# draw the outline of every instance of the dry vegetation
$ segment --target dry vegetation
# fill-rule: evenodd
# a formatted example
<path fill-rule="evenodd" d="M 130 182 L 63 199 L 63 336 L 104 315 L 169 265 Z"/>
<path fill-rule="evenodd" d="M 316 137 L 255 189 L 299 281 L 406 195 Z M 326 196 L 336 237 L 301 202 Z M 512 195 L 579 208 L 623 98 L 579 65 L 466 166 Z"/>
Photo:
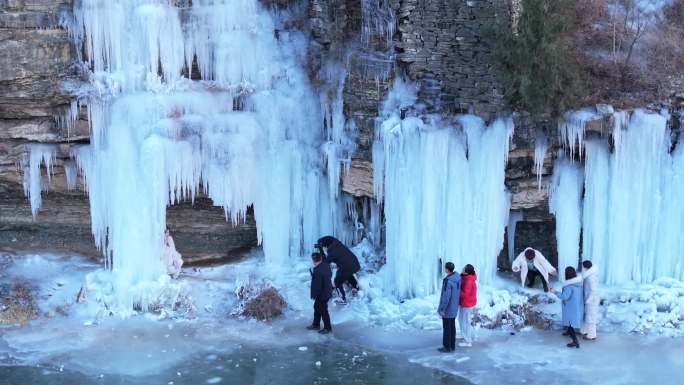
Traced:
<path fill-rule="evenodd" d="M 0 288 L 0 292 L 2 299 L 0 302 L 0 324 L 23 324 L 37 317 L 38 313 L 38 309 L 30 288 L 25 282 L 17 281 L 12 285 L 5 285 Z"/>
<path fill-rule="evenodd" d="M 566 110 L 595 103 L 609 103 L 622 108 L 641 106 L 668 99 L 684 92 L 684 0 L 519 0 L 522 11 L 511 8 L 510 14 L 500 14 L 491 34 L 494 58 L 503 76 L 507 100 L 513 108 L 537 115 L 549 113 L 557 115 Z M 512 34 L 510 22 L 514 19 L 516 32 Z"/>
<path fill-rule="evenodd" d="M 590 92 L 585 96 L 585 102 L 609 102 L 625 107 L 637 106 L 660 99 L 664 99 L 681 89 L 681 81 L 684 76 L 684 2 L 677 0 L 577 0 L 574 23 L 577 27 L 570 38 L 583 70 L 587 77 Z"/>

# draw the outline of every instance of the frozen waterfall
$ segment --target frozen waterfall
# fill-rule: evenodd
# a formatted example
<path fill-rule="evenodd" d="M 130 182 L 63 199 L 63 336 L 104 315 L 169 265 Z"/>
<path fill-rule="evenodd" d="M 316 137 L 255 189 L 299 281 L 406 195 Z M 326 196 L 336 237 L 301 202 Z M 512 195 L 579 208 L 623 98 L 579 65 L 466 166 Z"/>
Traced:
<path fill-rule="evenodd" d="M 585 181 L 586 185 L 584 225 L 584 258 L 595 260 L 603 265 L 601 279 L 610 284 L 620 284 L 631 280 L 639 282 L 650 282 L 659 277 L 684 278 L 684 202 L 684 147 L 679 143 L 675 150 L 670 154 L 671 141 L 666 116 L 637 110 L 629 117 L 621 113 L 615 113 L 613 133 L 614 151 L 610 153 L 607 144 L 587 142 Z"/>
<path fill-rule="evenodd" d="M 402 118 L 399 110 L 414 103 L 415 89 L 397 80 L 383 108 L 383 116 L 374 145 L 375 189 L 378 199 L 383 198 L 386 228 L 386 250 L 387 262 L 384 273 L 395 294 L 401 297 L 425 296 L 438 290 L 441 280 L 442 262 L 453 261 L 459 271 L 467 262 L 474 265 L 482 282 L 490 282 L 495 275 L 497 257 L 503 246 L 504 230 L 508 222 L 510 198 L 504 184 L 509 142 L 513 131 L 512 121 L 508 119 L 495 120 L 488 128 L 480 118 L 470 115 L 463 115 L 446 118 L 428 115 L 421 118 L 413 116 Z"/>
<path fill-rule="evenodd" d="M 91 70 L 89 87 L 83 87 L 81 104 L 87 105 L 91 128 L 91 144 L 72 149 L 89 194 L 94 238 L 112 266 L 114 285 L 124 307 L 146 301 L 141 292 L 164 274 L 160 260 L 167 206 L 205 194 L 225 210 L 226 218 L 234 223 L 244 220 L 252 206 L 267 263 L 279 266 L 309 250 L 320 234 L 345 231 L 340 223 L 346 213 L 342 202 L 333 201 L 339 188 L 342 136 L 341 91 L 324 100 L 313 92 L 304 69 L 307 40 L 303 34 L 283 27 L 289 12 L 279 12 L 277 17 L 263 8 L 257 0 L 196 0 L 184 6 L 173 0 L 75 0 L 71 31 L 77 46 L 83 47 L 82 59 Z M 30 182 L 41 161 L 49 165 L 52 154 L 35 149 L 27 163 Z M 27 182 L 34 212 L 40 204 L 40 187 Z M 343 85 L 345 70 L 336 67 L 336 75 Z"/>

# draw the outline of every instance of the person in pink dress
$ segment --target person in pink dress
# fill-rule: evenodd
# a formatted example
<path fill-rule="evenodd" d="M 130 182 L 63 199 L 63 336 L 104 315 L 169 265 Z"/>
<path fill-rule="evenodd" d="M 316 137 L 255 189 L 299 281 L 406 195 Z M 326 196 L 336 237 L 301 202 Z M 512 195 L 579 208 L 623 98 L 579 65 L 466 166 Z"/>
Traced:
<path fill-rule="evenodd" d="M 171 275 L 174 278 L 178 278 L 180 273 L 183 262 L 181 254 L 176 250 L 174 241 L 171 235 L 168 226 L 165 231 L 164 244 L 164 251 L 163 255 L 162 260 L 166 268 L 167 274 Z"/>

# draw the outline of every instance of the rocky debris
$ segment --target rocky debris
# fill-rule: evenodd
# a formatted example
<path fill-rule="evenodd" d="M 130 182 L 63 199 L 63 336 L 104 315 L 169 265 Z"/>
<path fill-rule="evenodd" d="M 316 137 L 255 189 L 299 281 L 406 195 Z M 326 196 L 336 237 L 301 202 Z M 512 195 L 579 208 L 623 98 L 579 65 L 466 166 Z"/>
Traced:
<path fill-rule="evenodd" d="M 283 297 L 279 294 L 278 290 L 272 287 L 269 287 L 261 292 L 255 297 L 247 301 L 243 310 L 243 315 L 256 318 L 260 320 L 270 320 L 281 315 L 288 304 Z"/>
<path fill-rule="evenodd" d="M 286 300 L 282 297 L 277 289 L 268 284 L 245 284 L 240 286 L 236 292 L 239 301 L 237 306 L 231 314 L 254 318 L 264 321 L 271 320 L 281 315 L 287 306 Z"/>
<path fill-rule="evenodd" d="M 0 324 L 24 324 L 37 317 L 38 313 L 38 309 L 31 289 L 24 281 L 16 281 L 12 284 L 0 285 L 0 316 Z"/>
<path fill-rule="evenodd" d="M 509 307 L 500 311 L 496 312 L 494 316 L 476 311 L 473 317 L 473 322 L 487 329 L 498 329 L 504 327 L 519 329 L 529 326 L 539 329 L 547 330 L 552 328 L 554 323 L 554 317 L 538 307 L 541 304 L 555 303 L 548 295 L 540 294 L 528 298 L 526 302 L 518 303 L 511 303 Z"/>

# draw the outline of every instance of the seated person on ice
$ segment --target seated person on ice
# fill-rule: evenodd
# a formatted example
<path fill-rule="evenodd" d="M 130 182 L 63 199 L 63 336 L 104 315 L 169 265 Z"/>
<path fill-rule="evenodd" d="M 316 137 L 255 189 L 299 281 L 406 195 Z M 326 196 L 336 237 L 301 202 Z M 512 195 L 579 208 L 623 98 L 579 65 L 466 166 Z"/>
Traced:
<path fill-rule="evenodd" d="M 331 280 L 332 276 L 332 272 L 329 264 L 325 262 L 321 253 L 312 253 L 312 260 L 310 296 L 314 303 L 314 317 L 312 325 L 306 328 L 310 330 L 315 330 L 322 334 L 330 333 L 332 329 L 331 325 L 330 316 L 328 310 L 328 302 L 332 295 L 332 285 Z M 320 322 L 322 318 L 324 327 L 320 330 Z"/>
<path fill-rule="evenodd" d="M 168 226 L 165 231 L 164 244 L 164 250 L 162 260 L 168 274 L 177 279 L 180 273 L 183 262 L 181 254 L 176 250 L 174 241 L 171 235 Z"/>
<path fill-rule="evenodd" d="M 315 246 L 319 249 L 321 254 L 325 256 L 325 262 L 329 263 L 335 263 L 337 267 L 337 271 L 334 280 L 334 284 L 341 298 L 340 304 L 346 304 L 346 294 L 343 286 L 346 281 L 349 284 L 354 292 L 358 290 L 358 282 L 354 276 L 360 269 L 359 261 L 352 251 L 343 244 L 337 239 L 331 236 L 325 236 L 320 238 Z"/>
<path fill-rule="evenodd" d="M 521 272 L 520 276 L 522 285 L 526 285 L 528 287 L 533 287 L 537 277 L 541 277 L 543 287 L 545 292 L 548 292 L 549 275 L 556 275 L 556 270 L 539 251 L 529 247 L 517 256 L 512 265 L 512 272 Z"/>

